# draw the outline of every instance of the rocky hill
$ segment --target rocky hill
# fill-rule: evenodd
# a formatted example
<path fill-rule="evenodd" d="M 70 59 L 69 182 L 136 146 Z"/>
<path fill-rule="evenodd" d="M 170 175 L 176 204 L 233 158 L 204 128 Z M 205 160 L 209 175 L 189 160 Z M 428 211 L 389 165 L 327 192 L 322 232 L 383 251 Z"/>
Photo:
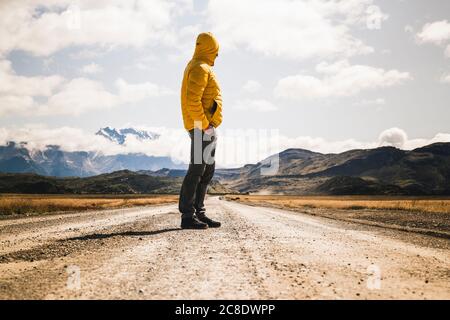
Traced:
<path fill-rule="evenodd" d="M 146 174 L 134 172 L 126 170 L 84 178 L 74 177 L 66 178 L 43 176 L 32 173 L 22 173 L 18 174 L 8 173 L 0 173 L 0 193 L 21 193 L 44 194 L 145 194 L 160 193 L 178 194 L 182 181 L 182 177 L 169 177 L 153 176 Z M 217 181 L 213 181 L 208 191 L 210 194 L 220 194 L 230 192 Z"/>
<path fill-rule="evenodd" d="M 313 194 L 386 194 L 423 195 L 450 195 L 450 143 L 436 143 L 431 145 L 409 151 L 402 150 L 392 147 L 383 147 L 366 150 L 353 150 L 337 154 L 323 154 L 301 149 L 289 149 L 268 158 L 256 164 L 250 164 L 238 169 L 222 170 L 217 174 L 228 187 L 242 192 L 259 193 Z M 274 175 L 262 175 L 262 169 L 272 166 L 279 166 Z"/>

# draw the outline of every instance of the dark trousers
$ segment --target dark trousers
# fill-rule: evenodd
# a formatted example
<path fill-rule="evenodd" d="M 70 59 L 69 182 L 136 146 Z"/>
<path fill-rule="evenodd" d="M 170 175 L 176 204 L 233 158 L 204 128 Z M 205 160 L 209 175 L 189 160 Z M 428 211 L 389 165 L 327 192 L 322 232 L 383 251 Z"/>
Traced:
<path fill-rule="evenodd" d="M 202 131 L 198 129 L 194 129 L 188 132 L 191 140 L 190 161 L 189 167 L 181 187 L 179 199 L 179 210 L 182 214 L 182 218 L 191 217 L 195 214 L 199 216 L 205 215 L 205 210 L 204 201 L 208 186 L 214 174 L 215 168 L 215 161 L 214 161 L 216 142 L 216 136 L 211 136 L 207 135 Z"/>

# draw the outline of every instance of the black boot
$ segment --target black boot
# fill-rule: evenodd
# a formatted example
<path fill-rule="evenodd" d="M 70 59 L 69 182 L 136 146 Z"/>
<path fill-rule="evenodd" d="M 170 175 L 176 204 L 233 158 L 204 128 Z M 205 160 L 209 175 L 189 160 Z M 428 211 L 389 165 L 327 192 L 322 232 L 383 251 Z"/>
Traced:
<path fill-rule="evenodd" d="M 197 215 L 198 220 L 208 225 L 208 227 L 215 228 L 217 228 L 221 226 L 221 223 L 217 221 L 215 221 L 209 218 L 205 215 L 204 214 L 202 215 Z"/>
<path fill-rule="evenodd" d="M 181 228 L 184 229 L 206 229 L 208 228 L 208 224 L 200 221 L 195 217 L 184 217 L 186 218 L 182 218 L 181 224 Z"/>

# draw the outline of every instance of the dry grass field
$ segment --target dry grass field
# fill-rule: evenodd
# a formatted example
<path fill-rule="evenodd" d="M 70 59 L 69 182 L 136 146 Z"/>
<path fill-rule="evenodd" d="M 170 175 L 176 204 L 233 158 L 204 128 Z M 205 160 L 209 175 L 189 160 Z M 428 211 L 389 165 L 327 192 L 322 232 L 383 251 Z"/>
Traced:
<path fill-rule="evenodd" d="M 450 213 L 450 198 L 425 198 L 397 197 L 375 196 L 291 196 L 269 195 L 229 195 L 225 197 L 229 200 L 237 200 L 241 202 L 251 204 L 274 205 L 288 209 L 309 208 L 323 208 L 334 209 L 357 210 L 367 209 L 380 210 L 400 210 L 420 212 L 441 213 Z"/>
<path fill-rule="evenodd" d="M 226 199 L 254 206 L 260 206 L 271 207 L 300 212 L 305 214 L 358 223 L 373 225 L 411 232 L 416 232 L 450 239 L 450 198 L 408 197 L 368 196 L 305 196 L 263 195 L 227 195 Z"/>
<path fill-rule="evenodd" d="M 123 208 L 136 206 L 159 205 L 157 204 L 175 203 L 178 199 L 178 195 L 86 195 L 40 195 L 18 194 L 0 194 L 0 216 L 23 215 L 41 214 L 45 213 L 58 212 L 78 211 L 106 209 Z"/>

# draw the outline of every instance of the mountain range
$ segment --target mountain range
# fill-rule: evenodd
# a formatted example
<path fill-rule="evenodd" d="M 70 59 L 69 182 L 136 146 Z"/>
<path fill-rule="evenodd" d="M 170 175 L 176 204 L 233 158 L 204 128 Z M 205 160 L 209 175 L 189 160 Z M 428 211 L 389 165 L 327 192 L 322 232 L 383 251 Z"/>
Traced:
<path fill-rule="evenodd" d="M 217 177 L 229 188 L 242 192 L 254 193 L 287 194 L 315 194 L 338 195 L 373 194 L 406 195 L 450 195 L 450 143 L 436 143 L 409 151 L 398 149 L 394 147 L 383 147 L 366 150 L 352 150 L 338 154 L 324 154 L 302 149 L 289 149 L 268 158 L 256 164 L 247 165 L 241 168 L 218 170 Z M 262 175 L 260 170 L 268 167 L 272 163 L 278 164 L 278 169 L 274 175 Z"/>
<path fill-rule="evenodd" d="M 43 176 L 32 173 L 0 173 L 0 193 L 17 193 L 40 194 L 178 194 L 181 186 L 182 181 L 182 177 L 170 177 L 156 176 L 125 170 L 89 177 L 55 177 Z M 217 180 L 213 180 L 208 190 L 209 193 L 218 194 L 230 193 L 230 191 L 221 185 Z"/>
<path fill-rule="evenodd" d="M 289 149 L 269 157 L 255 164 L 248 164 L 240 168 L 224 169 L 216 169 L 215 178 L 226 188 L 240 193 L 267 194 L 337 195 L 450 195 L 450 143 L 437 143 L 409 151 L 399 149 L 392 147 L 383 147 L 365 150 L 352 150 L 337 154 L 324 154 L 303 149 Z M 178 177 L 185 175 L 185 170 L 175 169 L 161 169 L 147 174 L 160 177 Z M 270 175 L 263 175 L 264 169 L 268 169 L 271 165 L 278 169 Z"/>
<path fill-rule="evenodd" d="M 10 141 L 5 145 L 0 147 L 0 172 L 19 173 L 34 173 L 47 176 L 65 177 L 69 176 L 84 177 L 107 173 L 125 169 L 134 171 L 145 170 L 157 170 L 163 168 L 177 169 L 187 167 L 183 164 L 177 164 L 172 161 L 170 157 L 149 156 L 142 153 L 128 153 L 113 155 L 107 155 L 97 152 L 76 151 L 72 152 L 65 151 L 56 145 L 49 145 L 42 150 L 31 149 L 27 147 L 27 143 Z M 101 129 L 95 134 L 118 144 L 123 145 L 128 137 L 132 136 L 139 140 L 155 140 L 159 138 L 159 134 L 152 132 L 130 128 L 118 129 L 107 127 Z"/>
<path fill-rule="evenodd" d="M 336 154 L 325 154 L 302 149 L 288 149 L 265 159 L 255 164 L 248 164 L 240 168 L 224 169 L 217 169 L 215 177 L 223 188 L 231 192 L 273 194 L 349 195 L 358 194 L 419 195 L 450 195 L 450 143 L 435 143 L 430 145 L 408 151 L 392 147 L 383 147 L 362 150 L 352 150 Z M 174 164 L 169 157 L 155 157 L 136 153 L 107 156 L 99 153 L 82 151 L 72 152 L 63 151 L 57 146 L 48 146 L 43 150 L 29 150 L 25 143 L 10 142 L 4 146 L 0 146 L 0 172 L 11 173 L 32 173 L 42 176 L 67 177 L 87 177 L 111 173 L 117 171 L 126 172 L 125 176 L 134 174 L 159 179 L 170 179 L 178 184 L 180 179 L 185 175 L 186 165 Z M 101 129 L 96 133 L 118 144 L 124 143 L 131 134 L 138 139 L 158 139 L 159 135 L 155 133 L 129 128 L 119 130 L 107 127 Z M 269 175 L 263 175 L 264 170 L 269 169 L 272 163 L 277 169 Z M 108 188 L 98 186 L 100 191 Z"/>

